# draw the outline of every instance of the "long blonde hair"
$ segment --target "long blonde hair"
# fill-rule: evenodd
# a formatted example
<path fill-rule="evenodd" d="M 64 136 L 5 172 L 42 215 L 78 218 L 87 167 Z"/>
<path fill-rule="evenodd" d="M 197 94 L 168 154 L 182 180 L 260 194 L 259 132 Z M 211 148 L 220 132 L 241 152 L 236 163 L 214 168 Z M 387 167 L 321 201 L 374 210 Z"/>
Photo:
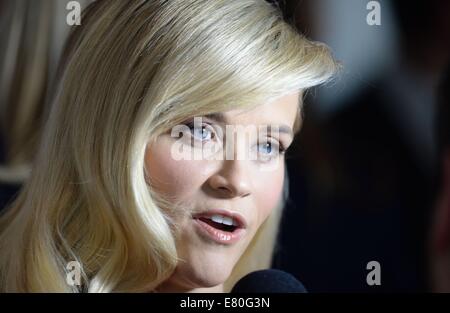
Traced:
<path fill-rule="evenodd" d="M 278 8 L 263 0 L 194 0 L 112 1 L 96 0 L 82 15 L 81 23 L 71 36 L 67 45 L 69 54 L 44 133 L 43 140 L 29 179 L 16 200 L 0 219 L 0 290 L 8 292 L 144 292 L 152 290 L 172 274 L 178 262 L 174 237 L 166 215 L 157 205 L 158 196 L 146 183 L 144 172 L 144 155 L 147 144 L 163 133 L 190 117 L 239 108 L 247 108 L 274 100 L 280 96 L 326 82 L 338 68 L 325 45 L 309 41 L 284 21 Z M 235 269 L 229 283 L 251 269 L 269 267 L 280 210 L 276 210 L 259 231 Z M 78 261 L 82 266 L 82 284 L 72 286 L 66 282 L 69 261 Z"/>

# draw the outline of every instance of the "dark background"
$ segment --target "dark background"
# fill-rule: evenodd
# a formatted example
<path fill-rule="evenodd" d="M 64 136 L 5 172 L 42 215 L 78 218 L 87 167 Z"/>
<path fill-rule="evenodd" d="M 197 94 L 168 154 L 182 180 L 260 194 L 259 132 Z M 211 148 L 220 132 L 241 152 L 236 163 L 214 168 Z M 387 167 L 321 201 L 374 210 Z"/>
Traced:
<path fill-rule="evenodd" d="M 369 26 L 366 22 L 368 1 L 346 0 L 336 1 L 324 0 L 308 1 L 280 1 L 287 19 L 313 39 L 327 42 L 343 65 L 343 69 L 337 81 L 308 93 L 304 110 L 304 126 L 287 160 L 290 182 L 290 197 L 281 226 L 280 241 L 274 263 L 274 267 L 288 271 L 301 280 L 310 292 L 413 292 L 430 290 L 428 255 L 429 228 L 436 183 L 435 103 L 437 86 L 450 54 L 450 1 L 381 1 L 381 25 Z M 369 261 L 379 261 L 381 268 L 381 286 L 369 286 L 366 282 Z"/>

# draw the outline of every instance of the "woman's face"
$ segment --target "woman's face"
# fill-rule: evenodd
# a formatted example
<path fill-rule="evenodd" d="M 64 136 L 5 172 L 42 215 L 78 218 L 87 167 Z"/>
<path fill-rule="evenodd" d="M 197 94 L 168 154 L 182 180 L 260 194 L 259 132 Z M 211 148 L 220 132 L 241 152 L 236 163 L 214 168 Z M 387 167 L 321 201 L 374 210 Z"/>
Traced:
<path fill-rule="evenodd" d="M 201 117 L 201 123 L 193 125 L 187 121 L 182 137 L 178 132 L 165 134 L 158 137 L 155 143 L 147 147 L 145 158 L 146 170 L 149 176 L 149 182 L 156 191 L 182 204 L 186 214 L 176 215 L 175 220 L 179 226 L 176 236 L 177 251 L 180 261 L 173 275 L 157 290 L 162 291 L 192 291 L 199 288 L 220 287 L 230 274 L 258 229 L 281 199 L 284 177 L 284 155 L 279 153 L 279 149 L 286 149 L 293 140 L 292 130 L 299 104 L 299 92 L 282 97 L 271 103 L 262 105 L 250 110 L 234 110 L 206 117 Z M 182 158 L 173 152 L 181 150 L 190 152 Z M 232 136 L 230 130 L 238 135 Z"/>

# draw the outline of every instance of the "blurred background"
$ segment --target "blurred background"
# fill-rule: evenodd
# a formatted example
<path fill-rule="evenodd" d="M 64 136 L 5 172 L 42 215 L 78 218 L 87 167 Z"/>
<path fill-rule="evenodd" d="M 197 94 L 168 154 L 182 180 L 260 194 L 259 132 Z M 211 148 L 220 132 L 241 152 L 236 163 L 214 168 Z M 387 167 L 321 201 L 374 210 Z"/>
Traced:
<path fill-rule="evenodd" d="M 433 290 L 428 253 L 435 195 L 438 188 L 438 160 L 435 131 L 437 88 L 450 55 L 450 2 L 445 0 L 377 1 L 380 9 L 380 25 L 368 25 L 367 16 L 372 10 L 367 8 L 368 0 L 271 0 L 274 5 L 280 6 L 287 20 L 309 38 L 327 43 L 344 66 L 338 78 L 331 83 L 308 91 L 305 102 L 303 128 L 287 157 L 290 191 L 290 198 L 286 207 L 273 266 L 291 273 L 303 282 L 310 292 L 411 292 Z M 54 83 L 58 78 L 58 64 L 65 39 L 71 28 L 66 21 L 68 0 L 0 0 L 0 209 L 12 200 L 28 174 L 46 117 Z M 369 261 L 378 261 L 381 267 L 381 285 L 369 286 L 366 281 Z M 79 1 L 82 10 L 90 2 Z"/>
<path fill-rule="evenodd" d="M 52 95 L 58 65 L 66 38 L 71 28 L 67 22 L 67 5 L 72 1 L 66 0 L 0 0 L 0 210 L 8 203 L 17 192 L 20 186 L 29 174 L 31 162 L 35 153 L 48 112 L 48 102 Z M 88 0 L 77 1 L 82 8 L 86 7 Z"/>
<path fill-rule="evenodd" d="M 435 194 L 437 189 L 437 163 L 435 130 L 437 87 L 450 56 L 450 1 L 379 1 L 381 25 L 368 25 L 366 18 L 370 11 L 366 5 L 371 1 L 351 0 L 302 0 L 280 2 L 290 20 L 306 35 L 329 45 L 344 68 L 336 81 L 309 92 L 306 100 L 303 129 L 288 159 L 288 170 L 290 178 L 290 200 L 286 209 L 280 236 L 281 240 L 273 266 L 292 273 L 300 279 L 311 292 L 412 292 L 433 290 L 428 256 L 431 224 Z M 381 272 L 381 286 L 369 286 L 365 280 L 369 271 L 366 267 L 370 261 L 379 261 Z"/>

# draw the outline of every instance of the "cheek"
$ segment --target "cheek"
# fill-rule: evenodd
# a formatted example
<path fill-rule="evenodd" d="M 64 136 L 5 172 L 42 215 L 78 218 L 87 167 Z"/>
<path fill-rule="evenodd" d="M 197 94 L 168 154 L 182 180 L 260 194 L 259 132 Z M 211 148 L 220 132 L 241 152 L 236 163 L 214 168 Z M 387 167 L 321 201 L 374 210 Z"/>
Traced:
<path fill-rule="evenodd" d="M 160 139 L 153 145 L 147 148 L 145 158 L 145 165 L 149 178 L 149 182 L 156 190 L 176 199 L 182 199 L 194 189 L 202 183 L 201 171 L 199 171 L 200 162 L 185 160 L 176 160 L 171 157 L 171 148 L 172 144 L 170 140 Z"/>
<path fill-rule="evenodd" d="M 283 188 L 284 176 L 284 163 L 281 167 L 274 172 L 262 173 L 257 181 L 259 182 L 255 190 L 257 190 L 255 197 L 256 206 L 258 209 L 258 220 L 260 224 L 269 216 L 272 211 L 278 204 L 281 198 Z"/>

